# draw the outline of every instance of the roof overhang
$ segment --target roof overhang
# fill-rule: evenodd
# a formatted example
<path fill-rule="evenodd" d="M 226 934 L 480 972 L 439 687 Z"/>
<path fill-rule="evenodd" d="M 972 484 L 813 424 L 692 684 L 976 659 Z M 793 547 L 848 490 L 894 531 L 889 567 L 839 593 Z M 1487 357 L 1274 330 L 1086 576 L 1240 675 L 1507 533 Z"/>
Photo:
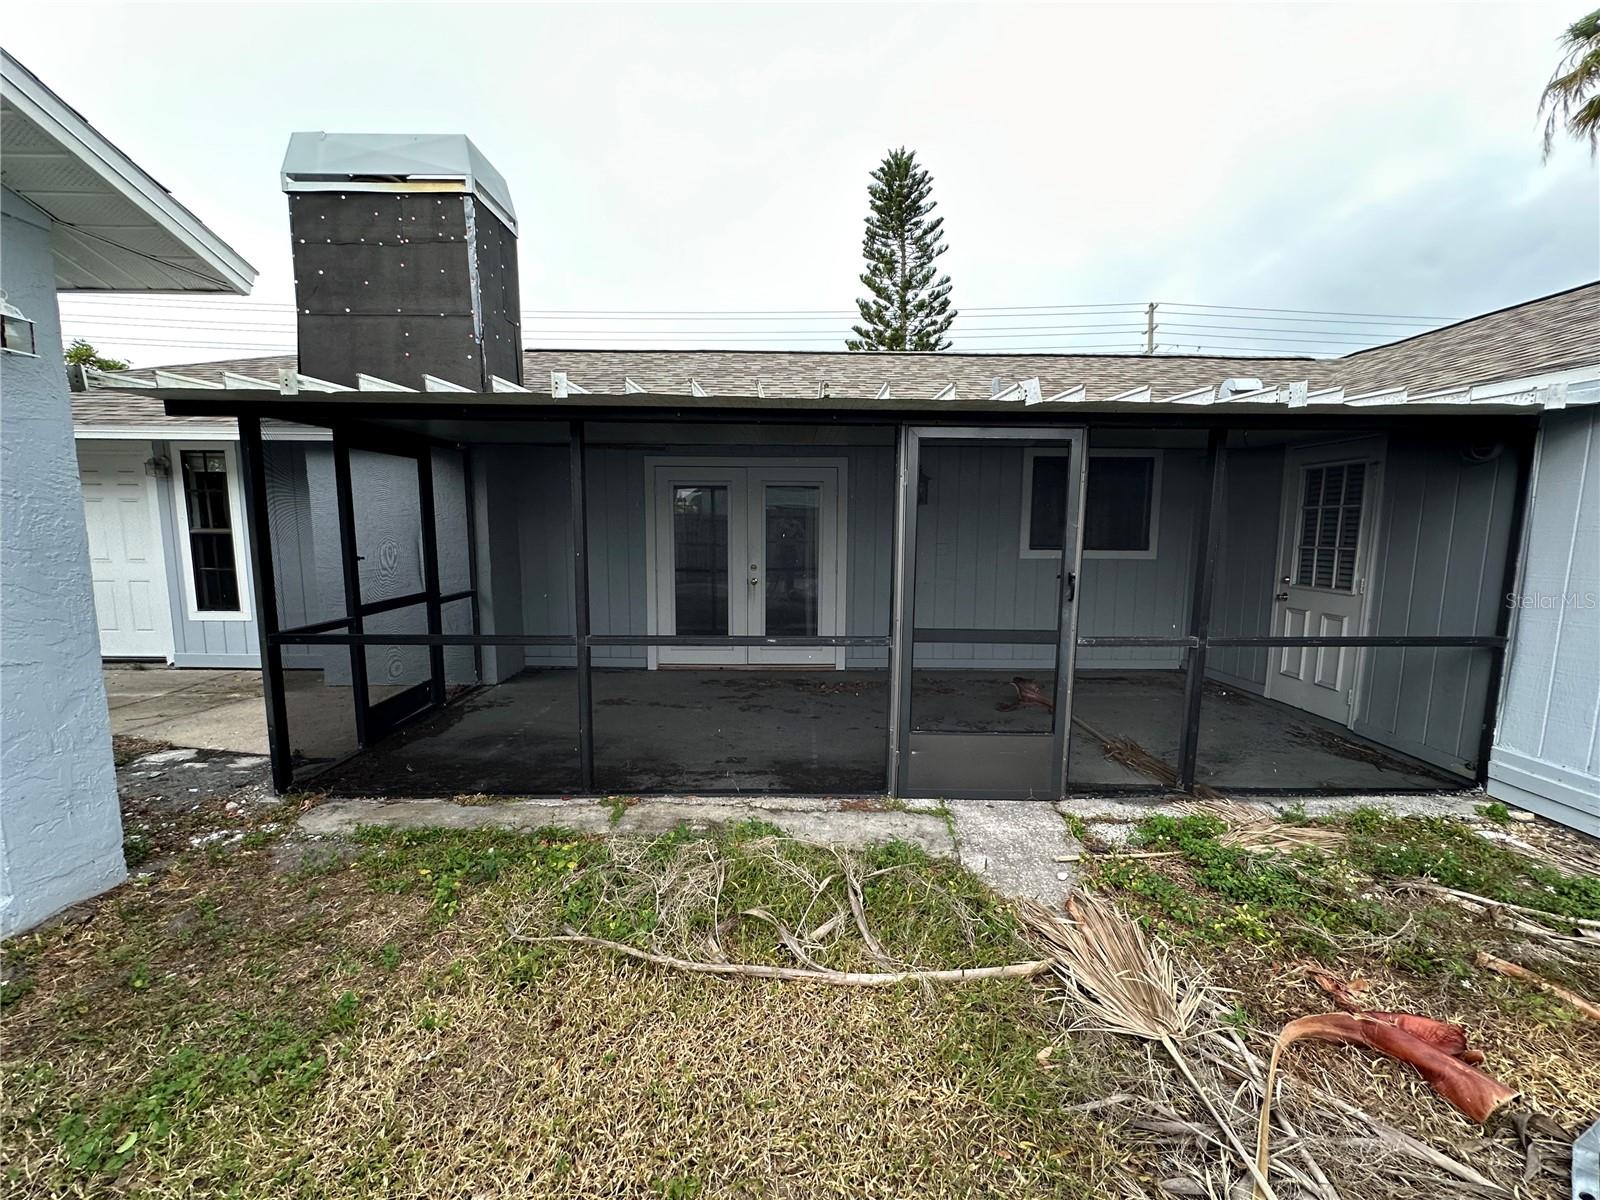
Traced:
<path fill-rule="evenodd" d="M 548 418 L 592 411 L 621 412 L 658 410 L 783 414 L 812 419 L 846 415 L 887 419 L 998 417 L 1069 417 L 1080 414 L 1135 414 L 1153 416 L 1281 416 L 1302 421 L 1324 416 L 1403 416 L 1526 415 L 1600 402 L 1600 364 L 1551 374 L 1413 393 L 1402 387 L 1355 392 L 1339 387 L 1316 389 L 1294 382 L 1234 393 L 1215 387 L 1156 397 L 1148 386 L 1089 400 L 1082 385 L 1044 396 L 1036 379 L 1019 380 L 986 397 L 960 397 L 952 384 L 925 398 L 896 397 L 887 383 L 874 396 L 833 396 L 820 387 L 817 395 L 713 395 L 692 379 L 687 394 L 629 390 L 622 393 L 591 393 L 561 372 L 552 372 L 549 392 L 536 392 L 497 378 L 491 392 L 477 392 L 425 375 L 426 389 L 420 392 L 364 375 L 356 389 L 284 370 L 275 381 L 228 373 L 216 384 L 158 371 L 155 386 L 141 382 L 175 416 L 271 415 L 276 410 L 301 414 L 322 410 L 332 419 L 400 417 L 439 412 Z"/>
<path fill-rule="evenodd" d="M 247 294 L 257 274 L 254 268 L 12 56 L 0 50 L 3 97 L 0 101 L 0 182 L 52 218 L 52 245 L 56 267 L 56 288 L 62 291 L 205 292 Z"/>

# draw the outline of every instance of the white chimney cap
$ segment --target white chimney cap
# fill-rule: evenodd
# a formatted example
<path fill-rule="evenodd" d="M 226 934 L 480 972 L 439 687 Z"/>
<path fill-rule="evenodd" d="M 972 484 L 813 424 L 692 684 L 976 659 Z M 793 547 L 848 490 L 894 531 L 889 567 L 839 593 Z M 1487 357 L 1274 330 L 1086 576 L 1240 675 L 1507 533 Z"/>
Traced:
<path fill-rule="evenodd" d="M 417 135 L 293 132 L 282 167 L 282 188 L 284 192 L 394 190 L 407 184 L 455 185 L 482 200 L 515 235 L 518 226 L 506 181 L 468 137 L 461 135 Z"/>

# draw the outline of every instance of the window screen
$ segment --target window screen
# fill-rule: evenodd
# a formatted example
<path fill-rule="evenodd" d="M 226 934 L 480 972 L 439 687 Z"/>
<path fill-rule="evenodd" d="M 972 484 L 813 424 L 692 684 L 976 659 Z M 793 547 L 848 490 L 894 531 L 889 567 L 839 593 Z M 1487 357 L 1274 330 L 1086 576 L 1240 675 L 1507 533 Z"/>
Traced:
<path fill-rule="evenodd" d="M 1029 519 L 1029 549 L 1061 551 L 1066 518 L 1067 488 L 1070 473 L 1070 456 L 1040 454 L 1033 459 Z"/>
<path fill-rule="evenodd" d="M 1349 592 L 1353 588 L 1364 491 L 1364 463 L 1345 463 L 1304 468 L 1302 506 L 1296 557 L 1296 585 Z"/>
<path fill-rule="evenodd" d="M 1108 552 L 1142 552 L 1150 549 L 1155 465 L 1154 456 L 1094 456 L 1089 459 L 1084 536 L 1085 550 Z M 1066 455 L 1040 455 L 1033 459 L 1029 503 L 1028 550 L 1061 551 L 1071 462 Z"/>
<path fill-rule="evenodd" d="M 234 552 L 226 458 L 221 450 L 188 450 L 182 452 L 182 472 L 189 531 L 191 561 L 197 608 L 201 611 L 233 612 L 240 610 L 240 594 Z"/>
<path fill-rule="evenodd" d="M 1154 470 L 1154 458 L 1149 456 L 1093 456 L 1089 458 L 1084 536 L 1084 549 L 1094 551 L 1144 551 L 1150 548 Z"/>

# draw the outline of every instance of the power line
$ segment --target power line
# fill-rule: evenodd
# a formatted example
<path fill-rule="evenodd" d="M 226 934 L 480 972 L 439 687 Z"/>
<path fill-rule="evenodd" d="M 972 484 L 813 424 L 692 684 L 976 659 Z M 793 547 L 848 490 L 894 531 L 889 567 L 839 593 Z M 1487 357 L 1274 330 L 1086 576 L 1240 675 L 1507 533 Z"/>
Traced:
<path fill-rule="evenodd" d="M 696 310 L 531 309 L 522 309 L 523 317 L 578 320 L 595 318 L 642 319 L 732 318 L 744 320 L 797 318 L 820 319 L 860 316 L 854 309 L 814 310 L 768 310 L 752 309 Z M 1328 323 L 1389 324 L 1451 323 L 1459 318 L 1385 313 L 1361 313 L 1336 310 L 1306 310 L 1286 308 L 1211 305 L 1163 301 L 1157 307 L 1219 314 L 1229 312 L 1256 314 L 1255 320 L 1295 320 L 1301 317 L 1356 318 L 1360 320 Z M 63 303 L 115 307 L 231 309 L 297 313 L 296 304 L 183 295 L 135 300 L 111 299 L 68 294 L 62 297 Z M 961 315 L 985 320 L 1026 313 L 1091 315 L 1143 311 L 1144 303 L 1104 303 L 1086 304 L 972 306 L 959 309 Z"/>
<path fill-rule="evenodd" d="M 1162 301 L 1158 305 L 1171 308 L 1186 308 L 1219 309 L 1228 311 L 1301 314 L 1313 316 L 1366 317 L 1377 319 L 1388 319 L 1410 323 L 1426 323 L 1430 322 L 1451 323 L 1461 319 L 1453 317 L 1419 316 L 1400 314 L 1384 314 L 1345 312 L 1332 310 L 1306 310 L 1270 307 L 1256 308 L 1236 306 L 1206 305 L 1190 304 L 1179 302 Z"/>

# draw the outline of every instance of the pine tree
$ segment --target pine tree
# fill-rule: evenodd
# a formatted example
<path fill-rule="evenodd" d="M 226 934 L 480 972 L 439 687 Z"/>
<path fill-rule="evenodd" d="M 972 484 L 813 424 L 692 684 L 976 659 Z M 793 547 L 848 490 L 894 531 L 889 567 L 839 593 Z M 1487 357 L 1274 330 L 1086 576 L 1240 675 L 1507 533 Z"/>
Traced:
<path fill-rule="evenodd" d="M 867 268 L 859 278 L 871 295 L 857 300 L 861 323 L 852 327 L 855 336 L 845 342 L 850 351 L 934 351 L 948 349 L 951 341 L 945 336 L 957 314 L 950 306 L 951 281 L 948 276 L 935 274 L 935 260 L 946 251 L 942 231 L 943 217 L 930 217 L 937 203 L 930 199 L 932 184 L 929 172 L 917 164 L 915 153 L 902 148 L 888 152 L 869 185 L 870 210 L 862 246 Z"/>

